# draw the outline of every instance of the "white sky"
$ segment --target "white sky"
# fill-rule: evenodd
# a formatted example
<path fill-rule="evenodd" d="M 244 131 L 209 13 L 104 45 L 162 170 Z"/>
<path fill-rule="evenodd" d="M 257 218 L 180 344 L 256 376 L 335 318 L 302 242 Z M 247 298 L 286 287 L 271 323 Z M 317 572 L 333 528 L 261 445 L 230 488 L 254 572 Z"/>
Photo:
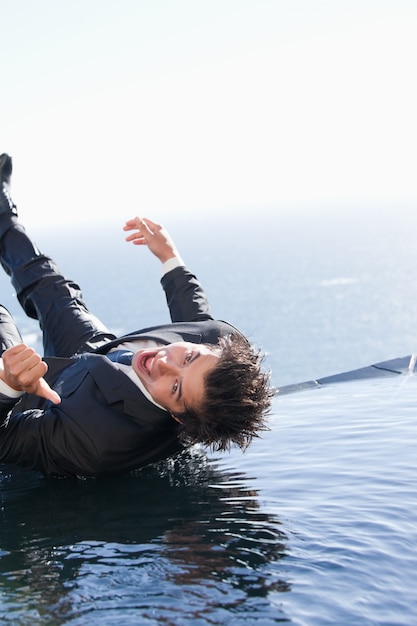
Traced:
<path fill-rule="evenodd" d="M 301 208 L 318 211 L 324 206 L 342 205 L 362 210 L 365 205 L 416 208 L 417 136 L 416 112 L 417 2 L 413 0 L 207 0 L 0 0 L 2 59 L 0 65 L 1 86 L 0 149 L 14 156 L 13 193 L 25 222 L 49 223 L 59 221 L 124 219 L 137 214 L 159 219 L 175 212 L 219 215 L 258 211 L 268 206 L 277 214 Z"/>

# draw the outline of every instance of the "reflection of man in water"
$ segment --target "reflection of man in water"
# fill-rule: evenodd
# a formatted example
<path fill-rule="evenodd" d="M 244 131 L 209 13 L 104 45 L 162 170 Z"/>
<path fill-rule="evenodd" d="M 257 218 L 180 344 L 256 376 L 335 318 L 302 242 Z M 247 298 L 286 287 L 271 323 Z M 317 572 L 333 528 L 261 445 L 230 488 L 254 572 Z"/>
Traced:
<path fill-rule="evenodd" d="M 0 460 L 53 475 L 97 475 L 130 470 L 176 453 L 186 443 L 200 442 L 224 450 L 234 443 L 244 448 L 264 425 L 272 394 L 266 374 L 261 371 L 262 357 L 232 325 L 212 319 L 206 297 L 199 282 L 185 267 L 172 240 L 162 226 L 136 217 L 125 224 L 125 231 L 132 231 L 127 240 L 139 245 L 146 245 L 164 266 L 162 279 L 173 324 L 145 329 L 117 338 L 86 308 L 79 286 L 66 279 L 52 260 L 39 252 L 17 220 L 16 208 L 9 195 L 9 184 L 12 168 L 11 158 L 4 154 L 0 156 L 0 259 L 15 288 L 20 302 L 27 315 L 39 320 L 43 333 L 44 351 L 48 366 L 33 349 L 24 344 L 12 319 L 3 306 L 0 310 L 0 337 L 3 366 L 0 370 L 0 413 L 5 420 L 0 435 Z"/>
<path fill-rule="evenodd" d="M 287 540 L 278 517 L 263 510 L 253 483 L 244 473 L 220 469 L 201 454 L 186 451 L 175 460 L 148 467 L 136 473 L 100 480 L 68 481 L 45 481 L 35 474 L 8 473 L 7 479 L 0 476 L 0 490 L 3 495 L 3 508 L 1 573 L 7 572 L 3 582 L 4 604 L 0 611 L 6 611 L 8 601 L 18 604 L 17 590 L 22 590 L 20 600 L 24 607 L 36 597 L 36 610 L 52 617 L 75 619 L 79 611 L 96 619 L 102 603 L 120 611 L 135 606 L 135 617 L 149 607 L 172 619 L 166 621 L 174 624 L 180 610 L 181 617 L 194 611 L 217 623 L 223 623 L 221 611 L 255 604 L 258 618 L 266 601 L 266 616 L 271 617 L 270 592 L 288 592 L 285 564 L 281 559 L 287 552 Z"/>

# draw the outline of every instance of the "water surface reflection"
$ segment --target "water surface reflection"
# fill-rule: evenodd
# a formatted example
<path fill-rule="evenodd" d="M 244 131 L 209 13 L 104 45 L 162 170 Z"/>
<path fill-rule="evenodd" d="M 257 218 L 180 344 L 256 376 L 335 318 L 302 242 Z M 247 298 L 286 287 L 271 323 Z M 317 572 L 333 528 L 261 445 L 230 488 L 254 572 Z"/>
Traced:
<path fill-rule="evenodd" d="M 67 480 L 47 480 L 38 475 L 3 469 L 0 479 L 2 504 L 1 521 L 0 619 L 16 624 L 84 624 L 87 616 L 89 623 L 168 623 L 173 624 L 241 621 L 271 623 L 285 619 L 273 602 L 277 592 L 287 591 L 290 587 L 283 577 L 280 561 L 285 554 L 286 539 L 278 519 L 262 511 L 252 480 L 242 473 L 222 470 L 198 451 L 183 455 L 173 462 L 142 470 L 130 475 L 102 480 L 71 481 Z"/>

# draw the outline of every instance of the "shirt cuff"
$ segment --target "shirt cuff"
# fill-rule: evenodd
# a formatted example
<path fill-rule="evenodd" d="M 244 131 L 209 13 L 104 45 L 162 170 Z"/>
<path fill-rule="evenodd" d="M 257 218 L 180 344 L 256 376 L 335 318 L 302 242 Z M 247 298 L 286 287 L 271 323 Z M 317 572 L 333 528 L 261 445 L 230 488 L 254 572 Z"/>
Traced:
<path fill-rule="evenodd" d="M 25 392 L 16 390 L 10 387 L 4 381 L 0 379 L 0 394 L 12 399 L 19 398 L 23 395 L 23 393 Z"/>
<path fill-rule="evenodd" d="M 165 262 L 162 265 L 162 276 L 163 276 L 169 272 L 177 267 L 186 265 L 180 256 L 176 256 L 169 259 Z"/>

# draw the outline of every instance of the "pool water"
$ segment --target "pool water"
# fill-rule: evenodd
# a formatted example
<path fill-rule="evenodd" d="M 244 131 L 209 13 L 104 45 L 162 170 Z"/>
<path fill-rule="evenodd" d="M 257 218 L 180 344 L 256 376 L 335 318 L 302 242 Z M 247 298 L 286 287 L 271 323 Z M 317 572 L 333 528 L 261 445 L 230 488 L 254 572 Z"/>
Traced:
<path fill-rule="evenodd" d="M 276 398 L 268 432 L 253 444 L 250 454 L 236 451 L 216 457 L 196 448 L 174 460 L 127 475 L 104 480 L 47 480 L 36 474 L 3 469 L 1 475 L 0 622 L 25 625 L 86 624 L 272 624 L 283 622 L 304 625 L 338 624 L 410 626 L 417 621 L 416 559 L 417 553 L 417 445 L 416 406 L 417 381 L 414 376 L 396 375 L 381 379 L 343 382 Z"/>

